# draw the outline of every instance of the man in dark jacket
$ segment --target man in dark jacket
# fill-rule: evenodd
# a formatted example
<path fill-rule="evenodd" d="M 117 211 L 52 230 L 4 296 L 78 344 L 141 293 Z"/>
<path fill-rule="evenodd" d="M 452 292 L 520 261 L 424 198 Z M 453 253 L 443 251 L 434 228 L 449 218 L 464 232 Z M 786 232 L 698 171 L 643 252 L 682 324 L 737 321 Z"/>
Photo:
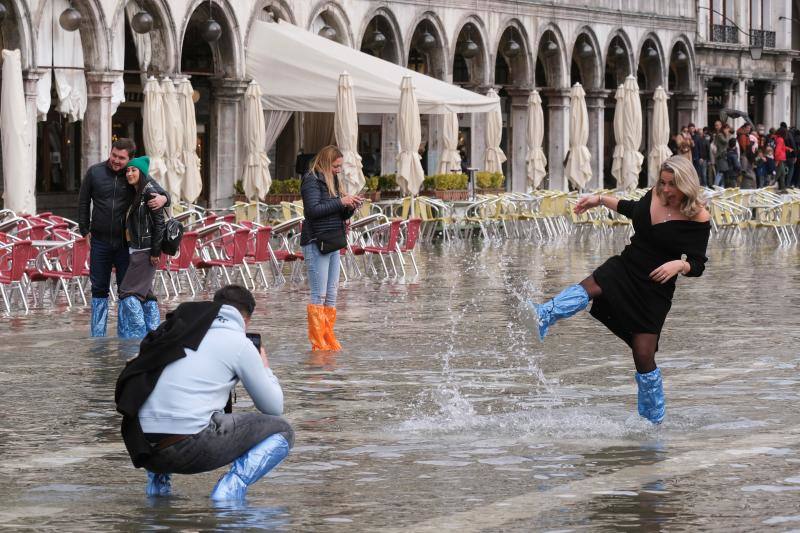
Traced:
<path fill-rule="evenodd" d="M 128 185 L 124 174 L 125 168 L 135 151 L 135 144 L 131 139 L 121 138 L 113 143 L 108 160 L 90 167 L 82 181 L 79 197 L 79 228 L 81 235 L 91 238 L 90 263 L 90 278 L 92 289 L 92 307 L 91 336 L 105 336 L 106 330 L 110 281 L 112 268 L 116 268 L 117 287 L 121 284 L 128 266 L 129 256 L 124 234 L 124 218 L 134 196 L 134 191 Z M 151 209 L 159 209 L 170 203 L 165 191 L 157 186 L 157 195 L 147 203 Z"/>
<path fill-rule="evenodd" d="M 709 145 L 702 131 L 695 128 L 694 124 L 690 123 L 688 127 L 691 138 L 694 144 L 692 150 L 692 156 L 693 164 L 698 174 L 701 186 L 706 186 L 707 165 L 709 160 Z"/>

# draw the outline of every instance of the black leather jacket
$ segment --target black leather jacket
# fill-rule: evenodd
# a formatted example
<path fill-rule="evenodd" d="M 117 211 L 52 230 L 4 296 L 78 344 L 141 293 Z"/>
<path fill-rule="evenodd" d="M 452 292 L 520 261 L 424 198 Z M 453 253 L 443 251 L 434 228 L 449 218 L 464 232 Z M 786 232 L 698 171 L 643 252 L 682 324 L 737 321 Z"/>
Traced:
<path fill-rule="evenodd" d="M 353 216 L 354 210 L 344 205 L 339 196 L 331 197 L 323 177 L 312 173 L 308 173 L 303 176 L 301 184 L 301 190 L 305 220 L 302 229 L 300 244 L 304 246 L 315 240 L 317 236 L 323 234 L 340 229 L 344 232 L 344 221 Z"/>
<path fill-rule="evenodd" d="M 135 249 L 150 249 L 151 257 L 158 257 L 161 253 L 161 242 L 163 237 L 165 220 L 163 209 L 151 210 L 147 205 L 150 194 L 158 192 L 157 185 L 149 176 L 144 176 L 144 184 L 141 189 L 141 193 L 136 195 L 128 210 L 125 221 L 126 236 L 129 247 Z"/>
<path fill-rule="evenodd" d="M 127 183 L 124 170 L 117 174 L 109 167 L 108 162 L 104 161 L 89 168 L 82 182 L 79 197 L 79 212 L 78 219 L 80 233 L 84 236 L 91 232 L 93 238 L 117 248 L 125 245 L 125 217 L 135 193 Z M 153 182 L 156 192 L 167 197 L 168 201 L 165 207 L 170 205 L 169 196 L 157 183 Z"/>

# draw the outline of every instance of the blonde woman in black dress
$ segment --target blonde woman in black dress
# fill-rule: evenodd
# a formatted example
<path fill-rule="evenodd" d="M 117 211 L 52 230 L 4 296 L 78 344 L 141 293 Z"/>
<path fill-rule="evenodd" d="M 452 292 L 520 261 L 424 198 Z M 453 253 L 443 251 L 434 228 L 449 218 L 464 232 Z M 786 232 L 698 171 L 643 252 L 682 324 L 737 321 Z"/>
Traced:
<path fill-rule="evenodd" d="M 706 250 L 710 232 L 709 214 L 703 203 L 698 177 L 691 161 L 682 156 L 673 156 L 663 164 L 657 184 L 638 201 L 622 200 L 612 196 L 593 195 L 580 199 L 573 211 L 579 214 L 599 205 L 614 210 L 631 219 L 635 233 L 621 254 L 610 258 L 579 284 L 568 287 L 553 299 L 541 305 L 533 304 L 539 325 L 539 336 L 543 339 L 548 329 L 556 320 L 570 316 L 585 308 L 592 299 L 591 314 L 631 347 L 637 372 L 635 376 L 638 387 L 638 413 L 657 425 L 664 419 L 665 405 L 661 372 L 654 362 L 662 327 L 670 308 L 678 274 L 695 278 L 703 273 L 707 259 Z"/>

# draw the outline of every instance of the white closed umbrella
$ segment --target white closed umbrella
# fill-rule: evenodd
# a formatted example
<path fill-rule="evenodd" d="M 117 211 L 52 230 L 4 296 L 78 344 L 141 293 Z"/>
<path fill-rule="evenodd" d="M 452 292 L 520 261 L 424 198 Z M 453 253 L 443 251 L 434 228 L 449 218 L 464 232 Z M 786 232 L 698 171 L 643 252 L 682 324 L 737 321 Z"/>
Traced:
<path fill-rule="evenodd" d="M 544 135 L 544 122 L 541 97 L 538 92 L 534 90 L 529 96 L 528 103 L 527 132 L 527 144 L 526 173 L 528 182 L 533 189 L 538 188 L 546 175 L 546 170 L 547 160 L 542 147 Z"/>
<path fill-rule="evenodd" d="M 622 188 L 622 163 L 624 151 L 623 142 L 624 114 L 624 106 L 625 94 L 624 85 L 620 84 L 615 94 L 616 103 L 613 121 L 613 129 L 615 141 L 615 145 L 612 157 L 611 173 L 617 183 L 618 187 Z"/>
<path fill-rule="evenodd" d="M 442 144 L 443 148 L 439 162 L 438 174 L 448 174 L 453 170 L 460 170 L 460 164 L 461 158 L 458 149 L 458 136 L 459 130 L 458 117 L 457 113 L 449 112 L 444 117 L 444 123 L 442 133 Z"/>
<path fill-rule="evenodd" d="M 20 50 L 2 50 L 2 93 L 0 101 L 0 132 L 2 136 L 2 155 L 4 186 L 4 207 L 20 214 L 36 214 L 35 188 L 35 178 L 32 171 L 30 154 L 31 144 L 22 75 Z"/>
<path fill-rule="evenodd" d="M 419 149 L 421 142 L 421 127 L 419 109 L 412 82 L 412 77 L 404 76 L 401 82 L 400 103 L 397 122 L 398 124 L 399 152 L 397 156 L 397 181 L 403 194 L 417 195 L 424 179 L 424 175 L 419 154 Z"/>
<path fill-rule="evenodd" d="M 173 203 L 180 198 L 181 186 L 185 173 L 185 167 L 182 160 L 183 136 L 183 125 L 177 93 L 173 82 L 168 78 L 164 78 L 161 83 L 166 145 L 164 160 L 167 168 L 166 181 L 163 185 L 172 198 Z"/>
<path fill-rule="evenodd" d="M 502 172 L 502 163 L 506 161 L 506 157 L 500 146 L 502 135 L 502 117 L 499 97 L 493 88 L 487 92 L 487 97 L 497 100 L 496 107 L 487 113 L 486 133 L 485 135 L 486 147 L 484 165 L 485 170 L 489 172 Z"/>
<path fill-rule="evenodd" d="M 167 168 L 164 160 L 166 152 L 165 118 L 163 108 L 163 91 L 155 78 L 150 77 L 145 84 L 144 91 L 143 120 L 143 137 L 146 155 L 150 158 L 149 175 L 163 186 L 166 186 L 166 180 Z"/>
<path fill-rule="evenodd" d="M 580 83 L 575 83 L 570 92 L 569 141 L 569 152 L 565 172 L 569 180 L 579 189 L 583 189 L 592 177 L 591 163 L 591 153 L 587 147 L 588 137 L 588 114 L 585 99 L 585 93 Z"/>
<path fill-rule="evenodd" d="M 648 156 L 648 181 L 651 186 L 655 184 L 658 179 L 660 172 L 660 167 L 667 159 L 673 155 L 667 144 L 669 142 L 670 128 L 666 93 L 662 86 L 656 88 L 654 95 L 654 103 L 653 118 L 651 128 L 651 142 L 652 148 Z"/>
<path fill-rule="evenodd" d="M 642 110 L 638 84 L 634 76 L 628 76 L 623 84 L 625 93 L 624 102 L 623 146 L 624 150 L 621 171 L 623 188 L 629 192 L 637 188 L 644 157 L 640 151 L 642 140 Z"/>
<path fill-rule="evenodd" d="M 245 93 L 244 110 L 244 138 L 247 150 L 242 175 L 243 188 L 248 199 L 255 200 L 262 198 L 268 193 L 272 181 L 269 169 L 270 161 L 267 156 L 266 149 L 266 132 L 263 107 L 261 102 L 262 92 L 260 85 L 255 81 L 251 81 Z"/>
<path fill-rule="evenodd" d="M 365 183 L 362 167 L 362 159 L 357 150 L 358 146 L 358 121 L 355 97 L 350 76 L 347 72 L 342 72 L 339 77 L 337 92 L 337 103 L 334 118 L 334 132 L 337 145 L 343 156 L 343 162 L 342 173 L 344 186 L 346 194 L 356 194 L 364 187 Z"/>
<path fill-rule="evenodd" d="M 181 116 L 182 127 L 181 160 L 184 166 L 185 172 L 181 186 L 181 194 L 184 199 L 192 203 L 196 201 L 202 191 L 202 179 L 200 171 L 200 161 L 197 155 L 197 131 L 192 84 L 185 78 L 180 81 L 178 89 L 178 99 Z"/>

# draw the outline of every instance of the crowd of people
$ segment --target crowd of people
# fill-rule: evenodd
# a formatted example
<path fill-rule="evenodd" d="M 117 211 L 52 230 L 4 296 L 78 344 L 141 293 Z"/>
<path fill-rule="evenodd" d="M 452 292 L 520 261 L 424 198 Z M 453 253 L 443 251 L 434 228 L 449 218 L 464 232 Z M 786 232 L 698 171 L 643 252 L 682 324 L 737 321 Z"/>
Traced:
<path fill-rule="evenodd" d="M 675 153 L 691 159 L 703 186 L 715 186 L 753 188 L 776 186 L 779 191 L 800 186 L 800 165 L 796 164 L 800 139 L 800 130 L 782 122 L 778 128 L 767 128 L 761 124 L 754 126 L 747 122 L 734 131 L 731 125 L 718 120 L 713 127 L 698 128 L 690 123 L 671 139 L 669 147 Z"/>

